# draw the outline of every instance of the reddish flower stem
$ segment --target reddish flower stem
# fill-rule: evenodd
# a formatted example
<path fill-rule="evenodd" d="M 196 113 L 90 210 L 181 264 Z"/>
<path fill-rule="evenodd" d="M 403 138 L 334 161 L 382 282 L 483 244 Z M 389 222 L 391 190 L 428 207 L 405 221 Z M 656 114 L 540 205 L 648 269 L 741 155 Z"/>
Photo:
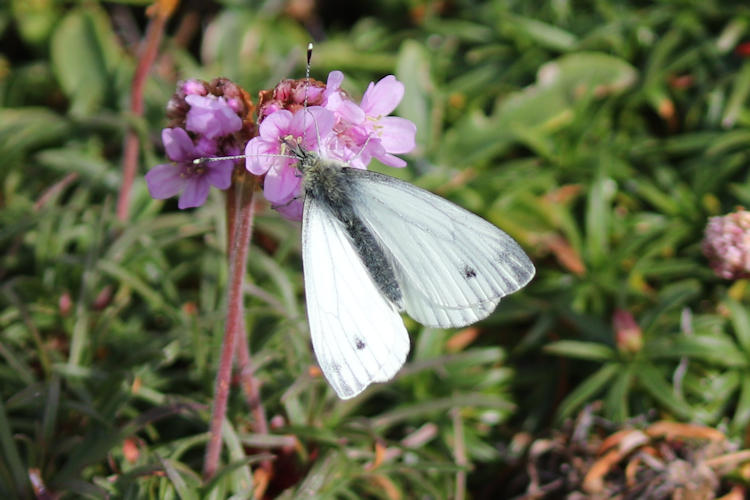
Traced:
<path fill-rule="evenodd" d="M 230 242 L 229 253 L 229 278 L 227 318 L 215 386 L 212 413 L 210 424 L 210 435 L 205 458 L 203 473 L 205 480 L 214 476 L 218 468 L 220 454 L 222 446 L 222 427 L 225 419 L 230 386 L 233 360 L 238 343 L 238 337 L 244 337 L 244 322 L 243 289 L 247 257 L 253 222 L 253 193 L 255 185 L 255 177 L 241 170 L 235 179 L 233 188 L 234 192 L 230 194 L 233 203 L 228 207 L 229 237 Z"/>
<path fill-rule="evenodd" d="M 259 393 L 259 384 L 254 377 L 254 370 L 250 354 L 247 333 L 243 316 L 237 320 L 241 327 L 238 333 L 238 341 L 236 347 L 237 362 L 240 381 L 246 400 L 255 420 L 254 431 L 259 434 L 268 434 L 268 424 L 264 409 L 262 405 Z M 228 241 L 227 248 L 233 248 L 235 221 L 238 210 L 235 190 L 229 190 L 227 194 L 226 203 L 228 229 Z"/>
<path fill-rule="evenodd" d="M 154 4 L 153 17 L 149 24 L 143 48 L 131 85 L 131 93 L 130 112 L 137 117 L 141 117 L 143 110 L 143 93 L 148 73 L 156 58 L 167 20 L 170 16 L 176 2 L 162 1 Z M 133 182 L 137 172 L 139 147 L 139 139 L 137 133 L 130 128 L 125 136 L 122 172 L 122 179 L 117 204 L 117 216 L 119 221 L 127 221 L 129 217 L 130 196 Z"/>

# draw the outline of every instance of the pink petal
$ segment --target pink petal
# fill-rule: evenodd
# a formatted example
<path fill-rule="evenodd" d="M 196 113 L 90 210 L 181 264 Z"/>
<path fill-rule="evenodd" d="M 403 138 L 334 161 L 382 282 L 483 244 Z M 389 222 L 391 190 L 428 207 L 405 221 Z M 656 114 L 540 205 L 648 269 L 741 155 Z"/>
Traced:
<path fill-rule="evenodd" d="M 406 162 L 400 158 L 387 153 L 385 149 L 379 140 L 371 140 L 370 145 L 368 149 L 372 156 L 376 158 L 385 165 L 395 167 L 402 167 L 406 166 Z"/>
<path fill-rule="evenodd" d="M 339 89 L 344 79 L 344 74 L 340 71 L 335 70 L 329 73 L 327 80 L 326 87 L 326 95 L 331 94 Z"/>
<path fill-rule="evenodd" d="M 195 79 L 190 79 L 177 83 L 181 90 L 185 95 L 197 94 L 195 95 L 204 95 L 207 93 L 207 89 L 205 88 L 205 84 L 199 80 Z"/>
<path fill-rule="evenodd" d="M 180 176 L 182 168 L 173 164 L 161 164 L 152 168 L 145 176 L 149 192 L 152 198 L 159 199 L 165 199 L 176 195 L 182 188 L 186 180 Z"/>
<path fill-rule="evenodd" d="M 354 124 L 360 124 L 365 121 L 366 117 L 365 111 L 352 101 L 343 99 L 336 111 L 336 112 L 341 118 Z"/>
<path fill-rule="evenodd" d="M 279 203 L 284 202 L 299 193 L 301 180 L 296 169 L 288 166 L 280 168 L 274 168 L 267 173 L 264 183 L 264 194 L 267 200 L 273 203 Z"/>
<path fill-rule="evenodd" d="M 295 137 L 301 137 L 303 147 L 309 150 L 316 149 L 320 140 L 328 135 L 334 126 L 336 119 L 334 114 L 330 111 L 324 108 L 317 106 L 313 106 L 296 112 L 290 125 L 290 133 Z"/>
<path fill-rule="evenodd" d="M 275 157 L 267 155 L 272 154 L 278 154 L 278 150 L 273 151 L 273 144 L 269 145 L 269 143 L 259 137 L 255 137 L 248 142 L 245 149 L 246 161 L 246 169 L 251 173 L 255 175 L 263 175 L 275 164 Z"/>
<path fill-rule="evenodd" d="M 290 124 L 292 121 L 293 116 L 291 112 L 285 109 L 281 109 L 267 116 L 260 125 L 259 130 L 259 134 L 264 140 L 277 142 L 281 138 L 289 134 Z"/>
<path fill-rule="evenodd" d="M 199 136 L 196 141 L 194 148 L 192 157 L 196 158 L 200 158 L 211 157 L 217 156 L 218 150 L 218 146 L 215 140 L 209 138 L 205 136 Z"/>
<path fill-rule="evenodd" d="M 376 117 L 388 115 L 395 109 L 403 97 L 404 93 L 404 85 L 400 82 L 392 75 L 388 75 L 380 80 L 377 84 L 371 83 L 364 95 L 361 102 L 360 107 L 370 116 Z"/>
<path fill-rule="evenodd" d="M 167 155 L 172 161 L 179 162 L 193 160 L 194 145 L 188 133 L 183 128 L 166 128 L 162 130 L 162 139 Z"/>
<path fill-rule="evenodd" d="M 206 181 L 211 185 L 223 190 L 230 187 L 232 180 L 232 176 L 234 169 L 234 161 L 230 160 L 225 160 L 223 161 L 211 162 L 208 169 L 205 174 Z"/>
<path fill-rule="evenodd" d="M 387 153 L 377 158 L 382 164 L 389 166 L 399 168 L 405 167 L 407 164 L 407 162 L 400 158 Z"/>
<path fill-rule="evenodd" d="M 181 209 L 196 207 L 201 206 L 205 201 L 208 195 L 210 186 L 202 176 L 194 176 L 187 180 L 185 184 L 185 188 L 179 199 L 178 208 Z"/>
<path fill-rule="evenodd" d="M 415 146 L 416 125 L 412 122 L 404 118 L 387 116 L 382 118 L 377 122 L 380 129 L 378 136 L 386 151 L 398 154 L 407 153 L 413 150 Z"/>
<path fill-rule="evenodd" d="M 289 220 L 293 220 L 298 221 L 302 220 L 303 208 L 303 200 L 299 198 L 294 198 L 290 201 L 282 204 L 272 206 L 273 208 L 279 212 L 282 216 Z"/>
<path fill-rule="evenodd" d="M 228 135 L 239 130 L 242 126 L 242 121 L 227 103 L 224 97 L 192 95 L 188 95 L 184 99 L 191 107 L 186 116 L 186 129 L 209 138 L 215 138 L 221 136 Z"/>

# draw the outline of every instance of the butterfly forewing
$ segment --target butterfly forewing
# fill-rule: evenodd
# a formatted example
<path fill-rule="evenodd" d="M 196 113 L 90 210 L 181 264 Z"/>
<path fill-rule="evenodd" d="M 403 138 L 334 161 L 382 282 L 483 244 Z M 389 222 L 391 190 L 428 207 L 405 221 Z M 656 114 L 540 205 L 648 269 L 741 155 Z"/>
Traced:
<path fill-rule="evenodd" d="M 490 223 L 466 210 L 438 196 L 400 180 L 375 172 L 347 168 L 346 172 L 352 184 L 355 197 L 354 210 L 393 257 L 393 263 L 404 297 L 404 303 L 407 313 L 422 324 L 445 327 L 468 325 L 489 315 L 503 296 L 514 292 L 528 283 L 535 273 L 534 266 L 520 247 L 511 237 Z"/>
<path fill-rule="evenodd" d="M 321 204 L 312 197 L 306 197 L 304 208 L 302 240 L 305 287 L 307 310 L 313 347 L 319 364 L 326 378 L 339 396 L 344 399 L 354 397 L 372 382 L 382 382 L 391 379 L 404 363 L 409 350 L 409 339 L 398 310 L 380 293 L 340 222 Z"/>

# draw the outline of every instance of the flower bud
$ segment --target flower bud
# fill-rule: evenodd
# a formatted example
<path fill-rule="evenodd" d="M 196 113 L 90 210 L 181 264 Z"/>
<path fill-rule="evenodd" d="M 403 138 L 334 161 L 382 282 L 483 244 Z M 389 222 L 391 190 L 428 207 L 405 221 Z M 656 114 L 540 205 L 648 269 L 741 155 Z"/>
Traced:
<path fill-rule="evenodd" d="M 307 100 L 307 106 L 318 106 L 323 104 L 324 92 L 327 86 L 322 82 L 311 78 L 309 79 L 287 79 L 283 80 L 271 91 L 266 90 L 259 92 L 258 114 L 259 122 L 272 113 L 281 109 L 287 109 L 293 113 L 304 107 Z"/>
<path fill-rule="evenodd" d="M 620 352 L 633 353 L 639 352 L 643 346 L 643 334 L 641 329 L 630 312 L 622 309 L 615 309 L 613 316 L 613 328 L 615 331 L 615 341 L 617 348 Z"/>
<path fill-rule="evenodd" d="M 709 264 L 717 275 L 726 279 L 737 279 L 750 277 L 750 212 L 743 210 L 739 210 L 730 214 L 710 218 L 706 227 L 702 248 L 704 254 L 709 260 Z"/>

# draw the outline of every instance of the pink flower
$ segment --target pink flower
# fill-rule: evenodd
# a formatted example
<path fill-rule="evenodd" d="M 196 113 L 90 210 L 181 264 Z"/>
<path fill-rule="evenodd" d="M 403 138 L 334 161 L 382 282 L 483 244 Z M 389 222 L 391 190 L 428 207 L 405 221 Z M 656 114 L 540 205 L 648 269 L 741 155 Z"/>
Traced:
<path fill-rule="evenodd" d="M 187 79 L 189 80 L 182 81 L 178 83 L 178 91 L 182 93 L 183 96 L 192 95 L 200 95 L 202 96 L 208 93 L 205 82 L 195 79 Z"/>
<path fill-rule="evenodd" d="M 390 153 L 400 154 L 410 152 L 415 146 L 416 124 L 404 118 L 388 116 L 399 104 L 404 94 L 404 85 L 392 75 L 388 75 L 375 84 L 371 82 L 361 101 L 360 106 L 366 115 L 365 127 L 371 135 L 378 138 L 383 152 L 372 155 L 386 165 L 401 167 L 406 165 L 404 161 Z"/>
<path fill-rule="evenodd" d="M 711 266 L 717 275 L 726 279 L 736 279 L 750 277 L 750 212 L 743 210 L 738 211 L 724 216 L 711 217 L 705 230 L 705 237 L 702 243 L 703 253 L 709 260 Z"/>
<path fill-rule="evenodd" d="M 195 163 L 192 160 L 214 158 L 239 154 L 249 138 L 255 131 L 253 120 L 242 121 L 254 109 L 247 93 L 228 79 L 218 78 L 209 83 L 198 80 L 188 80 L 178 83 L 176 91 L 167 104 L 167 115 L 170 119 L 169 128 L 162 130 L 162 139 L 168 156 L 173 163 L 157 165 L 145 175 L 149 191 L 155 199 L 165 199 L 182 192 L 178 205 L 180 209 L 199 206 L 205 202 L 211 185 L 226 190 L 231 184 L 234 160 L 220 160 Z"/>
<path fill-rule="evenodd" d="M 318 150 L 318 137 L 325 137 L 331 132 L 335 119 L 333 113 L 321 107 L 315 106 L 292 113 L 287 110 L 279 110 L 272 113 L 260 124 L 259 135 L 248 142 L 245 152 L 247 156 L 246 169 L 254 175 L 265 175 L 264 186 L 264 195 L 276 208 L 284 207 L 283 214 L 296 218 L 296 214 L 301 213 L 301 201 L 297 199 L 300 191 L 301 177 L 295 166 L 297 159 L 282 150 L 282 140 L 290 136 L 306 150 Z"/>
<path fill-rule="evenodd" d="M 326 88 L 323 94 L 325 101 L 325 107 L 335 113 L 340 120 L 353 124 L 358 124 L 363 123 L 366 117 L 365 113 L 359 106 L 349 99 L 348 95 L 344 91 L 339 88 L 344 78 L 343 72 L 338 71 L 332 71 L 329 75 L 327 81 Z"/>
<path fill-rule="evenodd" d="M 342 72 L 334 71 L 329 74 L 327 86 L 324 96 L 327 98 L 326 107 L 336 113 L 338 120 L 335 130 L 337 135 L 326 145 L 333 156 L 358 168 L 366 168 L 373 156 L 387 166 L 402 167 L 406 165 L 405 161 L 393 155 L 411 151 L 415 145 L 416 126 L 408 120 L 402 118 L 386 116 L 394 110 L 404 96 L 404 86 L 392 75 L 386 76 L 376 84 L 371 82 L 358 107 L 339 87 L 344 78 Z"/>
<path fill-rule="evenodd" d="M 232 160 L 225 160 L 196 164 L 192 163 L 194 159 L 216 156 L 216 144 L 206 138 L 200 139 L 196 145 L 183 128 L 167 128 L 162 130 L 162 140 L 165 146 L 167 156 L 175 163 L 161 164 L 151 169 L 145 176 L 150 194 L 154 199 L 164 199 L 172 197 L 181 192 L 178 204 L 180 209 L 200 206 L 205 202 L 211 185 L 221 189 L 227 189 L 230 185 L 234 166 Z"/>
<path fill-rule="evenodd" d="M 235 110 L 231 107 L 223 97 L 211 96 L 203 96 L 193 94 L 185 96 L 185 100 L 190 106 L 186 119 L 186 130 L 199 134 L 209 139 L 232 134 L 242 128 L 242 121 Z"/>

